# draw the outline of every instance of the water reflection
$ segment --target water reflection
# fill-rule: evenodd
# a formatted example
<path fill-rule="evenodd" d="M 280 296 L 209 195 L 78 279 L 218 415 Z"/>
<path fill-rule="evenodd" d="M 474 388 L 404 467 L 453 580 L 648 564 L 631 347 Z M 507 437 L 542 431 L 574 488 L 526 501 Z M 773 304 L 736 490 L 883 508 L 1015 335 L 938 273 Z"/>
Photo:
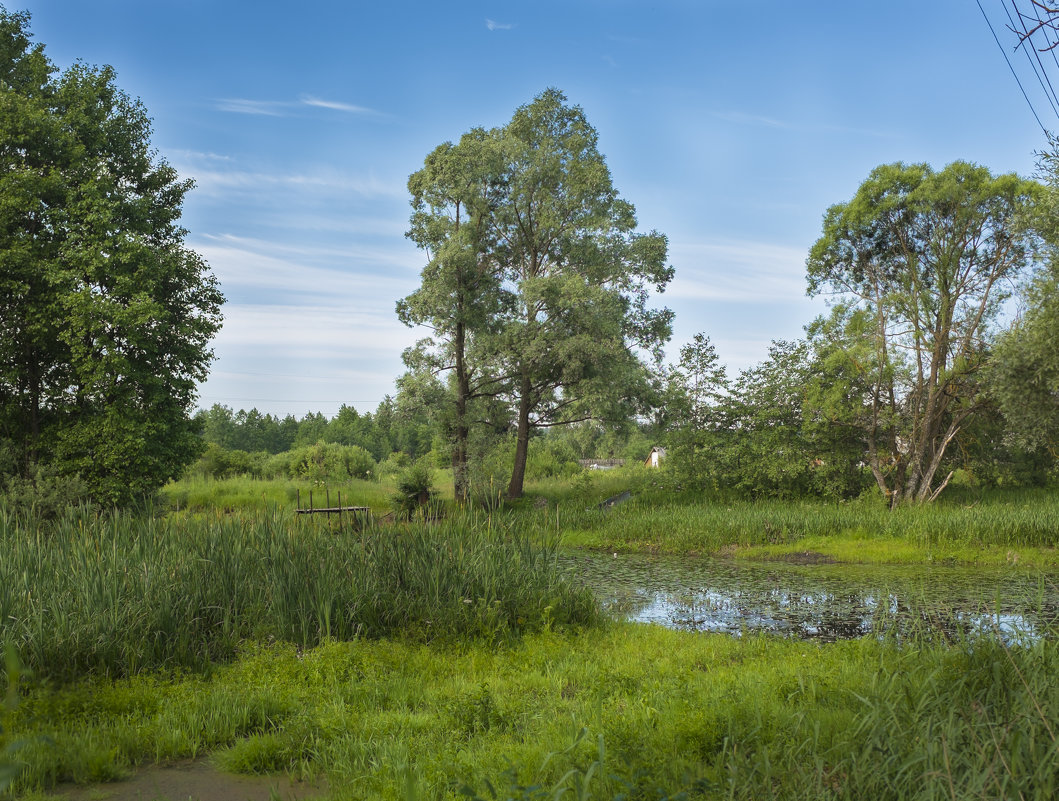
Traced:
<path fill-rule="evenodd" d="M 1059 627 L 1059 574 L 1032 573 L 1010 569 L 906 568 L 824 564 L 749 563 L 730 560 L 676 556 L 612 555 L 578 552 L 560 556 L 578 580 L 589 584 L 608 609 L 631 620 L 656 623 L 680 629 L 734 633 L 762 630 L 828 641 L 858 637 L 875 631 L 911 632 L 946 638 L 969 632 L 989 632 L 1011 641 L 1024 637 L 1036 637 Z"/>

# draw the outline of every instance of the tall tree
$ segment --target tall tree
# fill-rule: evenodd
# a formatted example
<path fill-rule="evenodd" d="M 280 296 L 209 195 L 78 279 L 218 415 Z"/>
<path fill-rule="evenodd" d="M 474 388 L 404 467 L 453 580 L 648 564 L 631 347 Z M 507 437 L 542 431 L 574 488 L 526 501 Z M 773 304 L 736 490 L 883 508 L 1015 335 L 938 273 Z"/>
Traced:
<path fill-rule="evenodd" d="M 151 148 L 149 119 L 143 106 L 116 88 L 114 70 L 78 64 L 58 75 L 39 45 L 31 45 L 27 14 L 9 14 L 0 7 L 0 435 L 16 451 L 19 472 L 31 476 L 39 464 L 62 474 L 80 474 L 98 500 L 115 503 L 156 487 L 179 472 L 201 445 L 190 413 L 197 381 L 204 379 L 212 355 L 208 344 L 219 327 L 222 296 L 205 262 L 183 244 L 186 232 L 179 224 L 182 201 L 192 182 L 182 180 Z"/>
<path fill-rule="evenodd" d="M 872 172 L 851 201 L 831 207 L 824 216 L 823 234 L 812 248 L 807 263 L 810 294 L 830 293 L 840 298 L 853 315 L 845 333 L 858 340 L 867 392 L 850 401 L 861 405 L 869 468 L 893 505 L 934 499 L 952 476 L 936 481 L 950 447 L 967 421 L 980 407 L 980 370 L 987 358 L 1000 306 L 1010 293 L 1011 281 L 1030 263 L 1032 240 L 1018 225 L 1018 218 L 1039 194 L 1039 185 L 1012 174 L 993 177 L 985 168 L 957 161 L 938 173 L 925 164 L 880 166 Z"/>
<path fill-rule="evenodd" d="M 580 107 L 567 105 L 563 93 L 551 88 L 517 111 L 499 135 L 503 154 L 502 195 L 493 213 L 495 253 L 515 302 L 504 327 L 501 361 L 512 378 L 512 400 L 516 406 L 517 440 L 508 496 L 522 496 L 530 430 L 594 418 L 627 419 L 650 393 L 650 381 L 636 350 L 657 354 L 671 332 L 671 311 L 648 308 L 649 290 L 663 291 L 674 272 L 666 263 L 667 241 L 661 233 L 637 234 L 634 206 L 618 197 L 604 159 L 597 147 L 598 136 Z"/>
<path fill-rule="evenodd" d="M 498 392 L 499 381 L 485 366 L 485 360 L 476 365 L 467 355 L 474 336 L 484 336 L 496 322 L 504 296 L 500 287 L 500 275 L 494 255 L 492 215 L 498 198 L 500 164 L 496 138 L 480 128 L 465 134 L 457 145 L 444 143 L 429 154 L 422 169 L 411 175 L 408 184 L 414 211 L 407 236 L 430 255 L 419 289 L 397 303 L 398 318 L 408 326 L 427 325 L 434 333 L 404 353 L 404 362 L 414 371 L 423 371 L 432 375 L 451 370 L 454 377 L 454 444 L 452 460 L 455 499 L 464 503 L 468 497 L 468 403 L 477 397 Z"/>
<path fill-rule="evenodd" d="M 597 144 L 597 135 L 579 107 L 569 106 L 561 93 L 551 88 L 517 111 L 504 129 L 470 131 L 457 145 L 440 145 L 408 182 L 415 211 L 409 236 L 431 255 L 419 289 L 398 304 L 398 316 L 409 325 L 427 324 L 436 334 L 405 354 L 412 369 L 453 370 L 455 385 L 454 481 L 457 498 L 467 497 L 467 403 L 474 398 L 506 395 L 516 408 L 517 440 L 508 495 L 522 495 L 531 430 L 595 418 L 627 419 L 651 388 L 637 351 L 657 353 L 670 334 L 671 312 L 647 307 L 650 286 L 661 292 L 673 275 L 666 263 L 667 239 L 656 232 L 637 236 L 634 207 L 618 197 Z"/>

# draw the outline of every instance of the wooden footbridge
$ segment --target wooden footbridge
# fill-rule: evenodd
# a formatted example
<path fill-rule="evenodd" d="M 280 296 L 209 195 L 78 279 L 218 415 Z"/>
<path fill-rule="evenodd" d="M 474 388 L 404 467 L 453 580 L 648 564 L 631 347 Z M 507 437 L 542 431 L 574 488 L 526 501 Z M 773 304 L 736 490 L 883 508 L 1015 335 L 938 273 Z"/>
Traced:
<path fill-rule="evenodd" d="M 370 524 L 372 520 L 370 507 L 364 506 L 343 506 L 341 499 L 341 492 L 337 492 L 337 505 L 331 506 L 329 490 L 325 490 L 324 506 L 318 507 L 314 505 L 313 491 L 309 490 L 308 507 L 302 507 L 300 488 L 297 492 L 297 506 L 296 513 L 303 515 L 322 514 L 327 515 L 329 522 L 332 515 L 338 515 L 339 526 L 343 521 L 343 515 L 349 515 L 354 528 L 359 529 L 363 528 L 365 524 Z"/>

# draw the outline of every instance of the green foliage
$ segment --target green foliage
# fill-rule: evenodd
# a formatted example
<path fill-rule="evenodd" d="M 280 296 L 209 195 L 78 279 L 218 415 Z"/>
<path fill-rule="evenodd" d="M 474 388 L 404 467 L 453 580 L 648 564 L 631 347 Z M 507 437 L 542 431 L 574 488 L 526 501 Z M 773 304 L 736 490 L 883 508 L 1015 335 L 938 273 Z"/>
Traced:
<path fill-rule="evenodd" d="M 682 350 L 681 362 L 669 372 L 665 414 L 671 428 L 668 441 L 671 447 L 667 470 L 680 487 L 727 495 L 791 499 L 804 497 L 853 498 L 864 491 L 871 477 L 858 465 L 864 458 L 863 442 L 857 432 L 837 418 L 828 404 L 828 393 L 835 391 L 837 370 L 829 360 L 826 339 L 816 343 L 776 341 L 770 346 L 768 358 L 729 381 L 709 340 L 701 336 Z"/>
<path fill-rule="evenodd" d="M 993 176 L 986 168 L 956 161 L 939 172 L 924 164 L 889 164 L 875 168 L 850 201 L 833 206 L 825 213 L 822 236 L 812 247 L 807 263 L 810 294 L 830 293 L 842 301 L 841 313 L 828 321 L 834 377 L 829 406 L 843 393 L 845 408 L 836 417 L 859 428 L 866 445 L 865 457 L 877 484 L 895 504 L 932 500 L 945 488 L 954 468 L 949 449 L 982 408 L 981 370 L 990 360 L 988 344 L 1010 288 L 1030 262 L 1034 241 L 1020 219 L 1041 197 L 1041 186 L 1012 174 Z"/>
<path fill-rule="evenodd" d="M 410 466 L 398 476 L 396 491 L 392 497 L 392 503 L 395 514 L 402 519 L 431 519 L 439 516 L 442 508 L 433 485 L 433 472 L 428 462 L 421 460 Z"/>
<path fill-rule="evenodd" d="M 517 110 L 506 127 L 489 131 L 474 129 L 454 145 L 447 143 L 436 149 L 409 182 L 414 208 L 410 237 L 431 254 L 420 289 L 398 304 L 398 314 L 408 325 L 428 323 L 437 334 L 404 354 L 407 365 L 421 375 L 451 369 L 455 374 L 452 390 L 453 463 L 457 497 L 463 500 L 470 488 L 468 402 L 499 397 L 514 415 L 517 434 L 507 495 L 515 499 L 523 493 L 531 430 L 592 419 L 627 420 L 652 398 L 652 388 L 639 353 L 657 354 L 670 335 L 672 312 L 647 306 L 650 289 L 662 291 L 674 273 L 665 263 L 668 243 L 660 233 L 637 234 L 634 207 L 618 197 L 597 144 L 598 136 L 579 107 L 568 105 L 562 93 L 551 88 Z"/>
<path fill-rule="evenodd" d="M 23 766 L 17 761 L 17 753 L 26 743 L 15 739 L 12 730 L 14 715 L 18 702 L 19 685 L 22 678 L 23 670 L 13 647 L 9 645 L 5 650 L 5 694 L 3 704 L 0 708 L 0 794 L 5 794 L 18 776 Z"/>
<path fill-rule="evenodd" d="M 143 106 L 116 87 L 114 69 L 77 64 L 58 74 L 39 45 L 30 45 L 27 15 L 0 10 L 0 194 L 0 438 L 14 444 L 19 475 L 29 479 L 39 465 L 59 475 L 80 477 L 97 503 L 122 503 L 151 492 L 176 475 L 198 452 L 197 426 L 189 418 L 197 383 L 205 378 L 211 355 L 208 344 L 220 325 L 221 293 L 205 262 L 183 244 L 187 232 L 178 224 L 184 195 L 192 187 L 151 150 L 149 118 Z"/>
<path fill-rule="evenodd" d="M 370 453 L 358 446 L 344 446 L 333 443 L 316 442 L 316 444 L 295 449 L 289 454 L 289 471 L 292 478 L 305 478 L 318 483 L 324 483 L 328 481 L 342 481 L 351 478 L 370 478 L 374 473 L 376 464 Z"/>
<path fill-rule="evenodd" d="M 1032 213 L 1031 223 L 1044 240 L 1046 263 L 1025 288 L 1024 311 L 1020 319 L 999 341 L 989 376 L 990 393 L 997 401 L 1008 425 L 1011 437 L 1020 448 L 1031 451 L 1046 448 L 1054 455 L 1059 452 L 1059 221 L 1059 141 L 1052 138 L 1050 150 L 1040 155 L 1038 166 L 1046 187 L 1043 197 Z"/>
<path fill-rule="evenodd" d="M 0 479 L 0 505 L 11 511 L 29 513 L 46 519 L 55 518 L 69 508 L 92 505 L 89 486 L 77 475 L 68 475 L 38 464 L 27 477 L 12 473 Z"/>
<path fill-rule="evenodd" d="M 1059 500 L 1051 490 L 954 493 L 949 502 L 890 510 L 877 493 L 849 502 L 750 500 L 717 497 L 705 499 L 695 490 L 678 499 L 666 490 L 652 492 L 645 486 L 632 500 L 603 515 L 564 509 L 563 522 L 567 544 L 610 551 L 641 550 L 686 553 L 728 554 L 738 547 L 777 546 L 773 554 L 830 548 L 848 541 L 851 547 L 840 555 L 841 561 L 907 561 L 899 553 L 907 548 L 913 562 L 945 561 L 952 556 L 971 564 L 980 560 L 1003 564 L 1012 560 L 1011 550 L 1025 547 L 1042 549 L 1042 564 L 1055 564 L 1055 554 L 1047 555 L 1059 542 Z M 598 503 L 611 490 L 600 486 L 592 497 Z"/>

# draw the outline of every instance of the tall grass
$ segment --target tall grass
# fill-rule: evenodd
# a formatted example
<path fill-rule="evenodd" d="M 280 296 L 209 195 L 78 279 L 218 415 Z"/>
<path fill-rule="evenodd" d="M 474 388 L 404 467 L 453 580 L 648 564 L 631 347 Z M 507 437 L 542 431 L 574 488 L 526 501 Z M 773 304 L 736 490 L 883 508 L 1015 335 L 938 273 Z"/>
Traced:
<path fill-rule="evenodd" d="M 1055 547 L 1059 542 L 1059 492 L 1038 491 L 998 494 L 970 503 L 941 503 L 890 510 L 877 501 L 865 500 L 839 504 L 816 501 L 720 501 L 683 499 L 671 502 L 652 497 L 628 503 L 604 513 L 593 509 L 575 508 L 564 512 L 563 526 L 576 532 L 571 541 L 580 545 L 682 552 L 718 552 L 730 546 L 752 546 L 788 543 L 809 537 L 850 536 L 868 539 L 900 539 L 923 546 L 944 544 L 959 545 Z"/>
<path fill-rule="evenodd" d="M 399 633 L 420 638 L 497 637 L 556 624 L 590 624 L 600 615 L 590 593 L 569 583 L 556 564 L 554 544 L 531 537 L 517 519 L 501 523 L 488 516 L 460 515 L 439 523 L 370 529 L 361 533 L 331 531 L 326 522 L 296 518 L 293 512 L 274 510 L 263 513 L 160 518 L 72 513 L 56 521 L 41 522 L 0 510 L 0 645 L 13 645 L 27 665 L 47 676 L 70 677 L 92 670 L 118 676 L 165 665 L 199 666 L 231 657 L 242 639 L 279 639 L 307 647 L 329 638 L 377 637 Z"/>
<path fill-rule="evenodd" d="M 328 497 L 335 506 L 341 492 L 342 504 L 369 506 L 377 513 L 388 511 L 395 484 L 391 478 L 374 481 L 354 479 L 323 485 L 308 480 L 260 479 L 244 476 L 222 479 L 193 475 L 166 485 L 159 494 L 166 505 L 177 512 L 189 512 L 266 510 L 270 507 L 295 508 L 300 494 L 301 503 L 308 507 L 312 491 L 314 506 L 324 506 Z"/>

